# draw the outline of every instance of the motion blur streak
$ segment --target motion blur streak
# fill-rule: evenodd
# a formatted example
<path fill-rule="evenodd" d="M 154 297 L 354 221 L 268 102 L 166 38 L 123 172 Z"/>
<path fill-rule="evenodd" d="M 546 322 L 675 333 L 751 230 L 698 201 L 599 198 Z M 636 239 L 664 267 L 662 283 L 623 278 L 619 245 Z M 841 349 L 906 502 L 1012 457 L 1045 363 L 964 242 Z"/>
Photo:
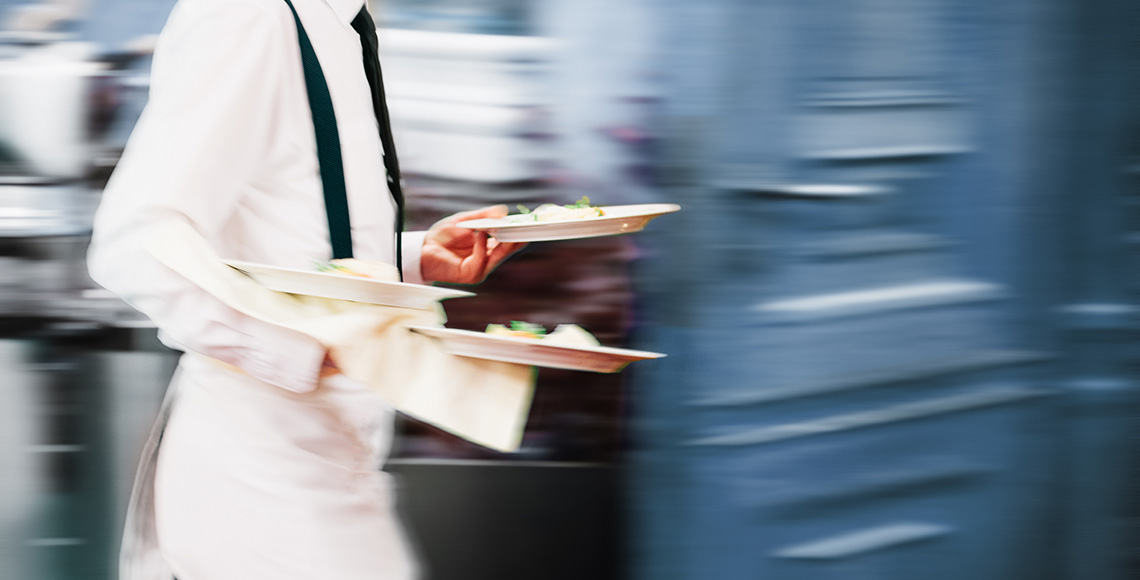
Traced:
<path fill-rule="evenodd" d="M 632 364 L 621 376 L 543 370 L 522 452 L 508 456 L 489 452 L 407 419 L 390 470 L 401 475 L 405 516 L 435 580 L 497 579 L 766 580 L 1123 580 L 1140 574 L 1136 351 L 1140 177 L 1140 13 L 1133 0 L 487 0 L 387 0 L 375 3 L 391 109 L 409 196 L 408 227 L 421 230 L 450 212 L 491 204 L 569 203 L 587 194 L 596 205 L 670 201 L 683 207 L 637 235 L 533 244 L 476 289 L 478 297 L 447 303 L 451 327 L 478 329 L 491 322 L 578 323 L 608 344 L 666 352 L 668 358 Z M 148 322 L 89 281 L 83 264 L 93 209 L 148 95 L 150 54 L 174 0 L 0 0 L 0 578 L 22 580 L 113 579 L 118 536 L 137 454 L 176 360 Z"/>

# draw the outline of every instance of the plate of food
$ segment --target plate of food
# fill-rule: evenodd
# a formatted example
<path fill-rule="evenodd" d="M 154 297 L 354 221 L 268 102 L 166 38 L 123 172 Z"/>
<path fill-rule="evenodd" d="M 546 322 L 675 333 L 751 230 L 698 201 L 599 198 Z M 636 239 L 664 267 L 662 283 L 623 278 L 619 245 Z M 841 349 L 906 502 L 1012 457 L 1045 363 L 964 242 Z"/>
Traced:
<path fill-rule="evenodd" d="M 376 304 L 426 310 L 434 309 L 438 301 L 451 298 L 473 296 L 472 292 L 399 282 L 395 267 L 384 263 L 352 259 L 315 262 L 312 270 L 293 269 L 234 260 L 225 260 L 227 265 L 248 275 L 261 285 L 275 291 Z"/>
<path fill-rule="evenodd" d="M 544 204 L 532 210 L 520 205 L 519 212 L 500 218 L 471 220 L 458 223 L 458 226 L 487 232 L 502 242 L 530 242 L 575 239 L 624 234 L 640 231 L 654 218 L 680 210 L 680 206 L 675 204 L 646 204 L 603 206 L 592 206 L 588 198 L 584 197 L 576 203 L 567 205 Z"/>
<path fill-rule="evenodd" d="M 509 326 L 493 324 L 484 332 L 425 326 L 408 326 L 412 331 L 439 339 L 446 351 L 459 356 L 553 368 L 609 373 L 619 372 L 631 362 L 667 356 L 661 353 L 601 346 L 589 332 L 576 325 L 569 324 L 559 325 L 554 332 L 547 334 L 543 326 L 515 321 Z"/>

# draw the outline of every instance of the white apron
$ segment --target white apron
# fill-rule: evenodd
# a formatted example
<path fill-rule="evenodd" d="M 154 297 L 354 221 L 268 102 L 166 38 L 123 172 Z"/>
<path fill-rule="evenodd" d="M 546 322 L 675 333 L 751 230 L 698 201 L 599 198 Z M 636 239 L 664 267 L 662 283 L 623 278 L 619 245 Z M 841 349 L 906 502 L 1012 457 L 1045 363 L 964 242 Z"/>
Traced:
<path fill-rule="evenodd" d="M 312 393 L 296 394 L 230 370 L 197 355 L 184 355 L 145 453 L 132 496 L 123 545 L 120 577 L 128 580 L 206 580 L 403 580 L 417 577 L 416 565 L 395 511 L 392 478 L 379 469 L 391 444 L 393 413 L 368 387 L 339 375 L 326 380 Z"/>

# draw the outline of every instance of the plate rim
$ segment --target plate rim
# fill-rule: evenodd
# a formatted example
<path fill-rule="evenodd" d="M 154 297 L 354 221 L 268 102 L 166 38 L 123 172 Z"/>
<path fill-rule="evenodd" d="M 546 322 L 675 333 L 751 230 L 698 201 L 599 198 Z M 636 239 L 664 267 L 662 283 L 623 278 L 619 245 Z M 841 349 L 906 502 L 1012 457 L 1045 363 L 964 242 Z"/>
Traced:
<path fill-rule="evenodd" d="M 529 229 L 547 226 L 597 223 L 624 219 L 654 217 L 680 211 L 681 205 L 672 203 L 651 203 L 647 204 L 627 204 L 612 206 L 596 206 L 603 209 L 608 208 L 651 206 L 656 206 L 669 208 L 663 211 L 656 211 L 620 216 L 602 216 L 568 220 L 526 223 L 510 223 L 490 225 L 482 224 L 479 222 L 496 221 L 504 218 L 484 218 L 459 222 L 455 225 L 461 227 L 478 230 Z"/>
<path fill-rule="evenodd" d="M 386 287 L 395 288 L 406 288 L 410 287 L 421 288 L 430 294 L 445 294 L 437 299 L 440 299 L 476 296 L 474 292 L 430 285 L 383 280 L 372 278 L 352 276 L 346 276 L 317 271 L 311 271 L 233 259 L 222 259 L 223 263 L 227 266 L 243 272 L 248 271 L 242 266 L 249 266 L 271 270 L 289 274 L 313 275 L 330 279 L 346 280 L 376 284 Z"/>
<path fill-rule="evenodd" d="M 669 356 L 665 353 L 661 353 L 601 345 L 591 347 L 544 343 L 540 340 L 509 336 L 487 334 L 482 332 L 444 327 L 435 327 L 420 325 L 405 325 L 409 330 L 424 333 L 421 331 L 452 333 L 460 333 L 459 336 L 483 337 L 495 341 L 504 341 L 525 346 L 537 347 L 593 353 L 599 353 L 617 356 L 630 356 L 639 357 L 634 360 L 647 360 L 663 358 Z"/>

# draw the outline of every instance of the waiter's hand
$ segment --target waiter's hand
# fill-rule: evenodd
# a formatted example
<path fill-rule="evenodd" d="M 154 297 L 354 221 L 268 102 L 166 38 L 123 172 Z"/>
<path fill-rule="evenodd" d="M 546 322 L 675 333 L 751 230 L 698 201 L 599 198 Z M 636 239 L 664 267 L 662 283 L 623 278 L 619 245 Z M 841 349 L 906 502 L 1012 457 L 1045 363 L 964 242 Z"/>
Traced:
<path fill-rule="evenodd" d="M 427 282 L 447 282 L 463 284 L 475 284 L 481 282 L 503 260 L 526 245 L 522 243 L 503 243 L 489 237 L 486 233 L 454 225 L 463 221 L 487 218 L 501 218 L 509 213 L 506 205 L 498 205 L 471 211 L 457 213 L 434 224 L 426 234 L 421 255 L 421 274 Z"/>
<path fill-rule="evenodd" d="M 322 378 L 327 378 L 336 374 L 340 374 L 340 370 L 327 352 L 326 354 L 319 372 L 319 376 Z"/>

